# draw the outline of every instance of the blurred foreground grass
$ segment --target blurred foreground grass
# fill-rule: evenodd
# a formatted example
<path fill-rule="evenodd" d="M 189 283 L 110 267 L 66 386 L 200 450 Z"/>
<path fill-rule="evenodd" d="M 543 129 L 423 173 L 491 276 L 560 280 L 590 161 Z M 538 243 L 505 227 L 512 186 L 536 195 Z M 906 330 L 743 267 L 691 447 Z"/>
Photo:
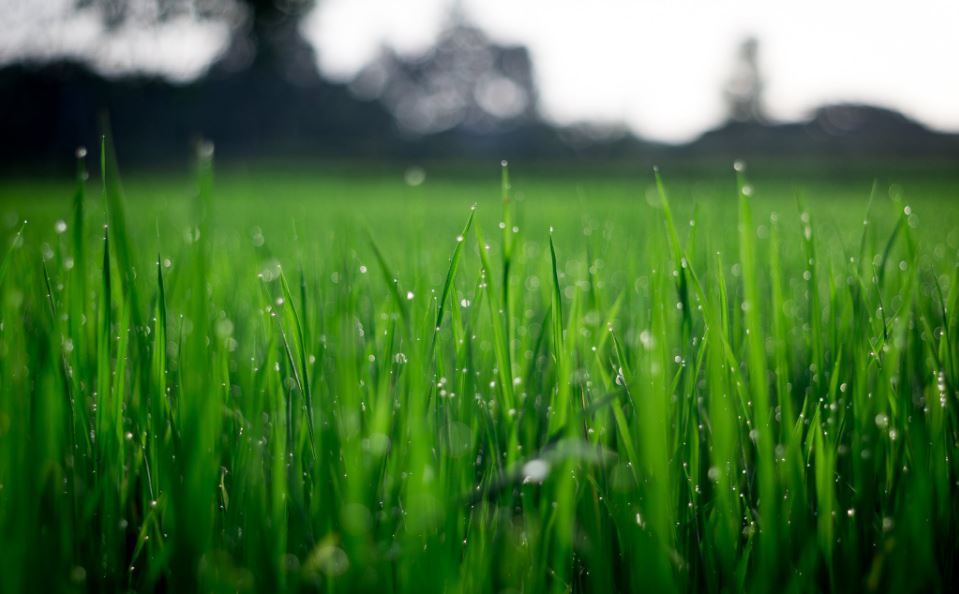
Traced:
<path fill-rule="evenodd" d="M 959 176 L 948 170 L 835 176 L 741 171 L 664 173 L 659 189 L 652 173 L 532 172 L 509 182 L 497 172 L 425 177 L 345 171 L 228 170 L 214 181 L 210 155 L 200 155 L 195 176 L 135 175 L 122 187 L 108 150 L 103 176 L 75 186 L 59 180 L 6 180 L 0 189 L 0 591 L 278 591 L 462 592 L 673 591 L 947 591 L 956 589 L 959 472 L 956 386 L 959 379 Z"/>

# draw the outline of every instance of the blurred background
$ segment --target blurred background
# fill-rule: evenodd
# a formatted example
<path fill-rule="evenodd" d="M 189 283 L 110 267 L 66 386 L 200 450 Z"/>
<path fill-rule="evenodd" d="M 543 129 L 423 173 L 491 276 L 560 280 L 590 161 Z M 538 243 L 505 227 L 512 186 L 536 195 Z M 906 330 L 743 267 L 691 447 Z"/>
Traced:
<path fill-rule="evenodd" d="M 159 168 L 188 161 L 199 138 L 213 140 L 220 160 L 240 162 L 268 159 L 418 162 L 508 158 L 548 162 L 728 162 L 734 158 L 841 163 L 884 160 L 959 163 L 959 2 L 915 0 L 908 5 L 884 2 L 811 0 L 786 6 L 761 1 L 713 2 L 521 0 L 0 0 L 0 168 L 9 171 L 71 171 L 76 146 L 96 146 L 103 115 L 107 113 L 124 164 Z"/>

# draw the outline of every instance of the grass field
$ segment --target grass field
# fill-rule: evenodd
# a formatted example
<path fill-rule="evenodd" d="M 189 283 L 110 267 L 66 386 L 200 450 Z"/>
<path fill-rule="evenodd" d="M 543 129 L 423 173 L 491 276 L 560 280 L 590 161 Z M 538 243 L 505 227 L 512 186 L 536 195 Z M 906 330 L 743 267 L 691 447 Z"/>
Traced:
<path fill-rule="evenodd" d="M 200 155 L 195 175 L 138 174 L 121 181 L 109 150 L 85 159 L 94 174 L 86 183 L 32 179 L 0 181 L 0 592 L 323 592 L 955 591 L 959 540 L 959 402 L 959 172 L 933 169 L 820 175 L 787 170 L 662 171 L 661 187 L 651 172 L 529 171 L 514 163 L 512 186 L 497 169 L 428 175 L 422 186 L 404 184 L 403 171 L 232 169 L 214 175 L 209 155 Z"/>

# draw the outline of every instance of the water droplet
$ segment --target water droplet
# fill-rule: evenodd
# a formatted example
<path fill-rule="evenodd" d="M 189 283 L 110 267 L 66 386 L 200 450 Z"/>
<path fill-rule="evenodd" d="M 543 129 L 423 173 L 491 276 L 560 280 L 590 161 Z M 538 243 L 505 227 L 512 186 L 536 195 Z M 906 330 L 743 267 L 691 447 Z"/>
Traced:
<path fill-rule="evenodd" d="M 640 334 L 639 339 L 644 348 L 648 350 L 652 348 L 654 341 L 652 334 L 647 330 L 643 330 Z"/>
<path fill-rule="evenodd" d="M 622 368 L 618 368 L 617 371 L 616 375 L 615 380 L 616 385 L 620 385 L 621 386 L 625 384 L 625 379 L 624 377 Z"/>
<path fill-rule="evenodd" d="M 524 465 L 522 470 L 524 483 L 542 483 L 545 479 L 550 471 L 550 467 L 548 463 L 541 459 L 535 459 L 528 462 Z"/>
<path fill-rule="evenodd" d="M 423 168 L 414 166 L 407 169 L 404 174 L 404 180 L 407 185 L 411 187 L 421 186 L 425 182 L 426 174 Z"/>
<path fill-rule="evenodd" d="M 207 159 L 212 158 L 214 151 L 215 147 L 213 142 L 207 140 L 199 143 L 198 150 L 200 157 Z"/>

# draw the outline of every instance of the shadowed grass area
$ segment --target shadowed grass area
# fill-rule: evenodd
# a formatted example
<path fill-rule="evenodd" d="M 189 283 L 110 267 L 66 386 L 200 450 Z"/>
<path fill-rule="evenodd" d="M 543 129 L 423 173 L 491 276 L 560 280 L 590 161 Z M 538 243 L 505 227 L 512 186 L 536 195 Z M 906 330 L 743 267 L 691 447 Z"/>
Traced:
<path fill-rule="evenodd" d="M 867 175 L 828 178 L 747 171 L 620 174 L 535 172 L 522 176 L 430 175 L 424 185 L 404 186 L 401 174 L 230 170 L 215 182 L 211 147 L 201 147 L 194 178 L 134 176 L 125 193 L 110 146 L 102 147 L 100 184 L 80 178 L 75 186 L 37 179 L 0 183 L 0 591 L 406 592 L 731 591 L 949 591 L 955 588 L 959 487 L 957 385 L 959 381 L 959 179 L 947 172 L 900 173 L 893 183 Z"/>

